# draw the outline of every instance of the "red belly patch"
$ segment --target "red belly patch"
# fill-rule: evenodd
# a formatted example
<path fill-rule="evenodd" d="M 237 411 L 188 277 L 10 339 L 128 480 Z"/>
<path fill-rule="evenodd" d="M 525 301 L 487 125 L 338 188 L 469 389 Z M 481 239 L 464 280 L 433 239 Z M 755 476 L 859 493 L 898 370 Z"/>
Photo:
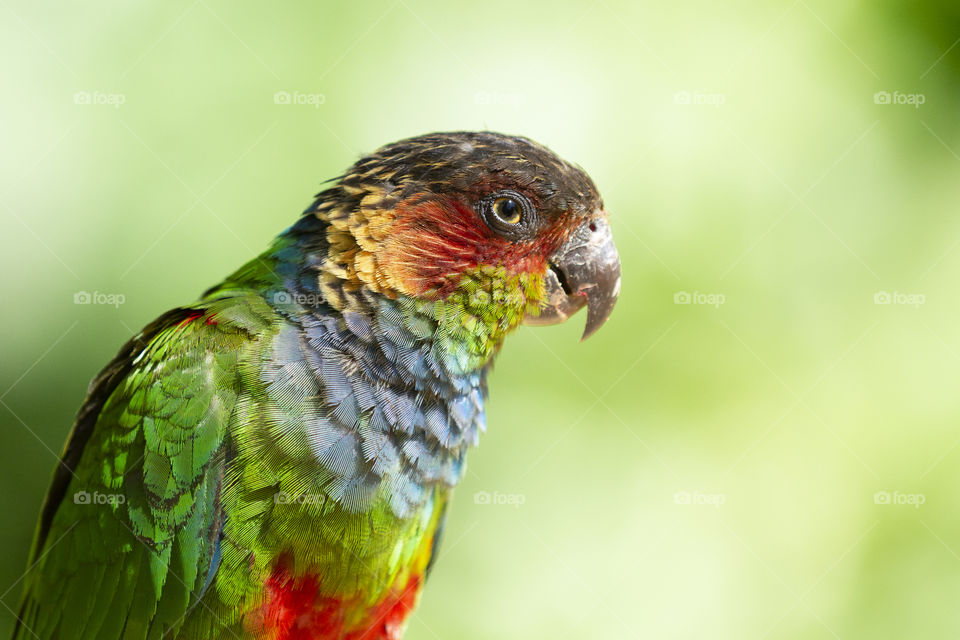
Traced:
<path fill-rule="evenodd" d="M 359 629 L 351 631 L 345 636 L 345 640 L 399 640 L 406 620 L 415 607 L 421 581 L 419 576 L 415 575 L 410 577 L 405 586 L 400 590 L 392 593 L 378 605 L 371 609 L 368 618 L 369 625 Z"/>
<path fill-rule="evenodd" d="M 420 575 L 411 576 L 401 588 L 392 590 L 382 601 L 368 608 L 354 599 L 342 599 L 321 594 L 320 581 L 316 576 L 293 576 L 280 562 L 265 585 L 266 600 L 251 626 L 271 640 L 399 640 L 406 620 L 415 606 L 421 583 Z M 348 616 L 354 620 L 358 608 L 366 608 L 362 621 L 346 627 L 345 621 Z"/>

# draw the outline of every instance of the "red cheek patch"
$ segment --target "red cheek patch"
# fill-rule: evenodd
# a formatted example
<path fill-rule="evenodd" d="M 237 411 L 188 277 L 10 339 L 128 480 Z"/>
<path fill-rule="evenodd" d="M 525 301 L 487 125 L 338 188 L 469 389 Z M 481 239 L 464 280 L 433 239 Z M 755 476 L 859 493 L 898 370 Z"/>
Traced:
<path fill-rule="evenodd" d="M 538 272 L 545 269 L 551 234 L 544 234 L 528 242 L 513 242 L 498 235 L 485 224 L 471 207 L 457 200 L 433 201 L 412 204 L 400 203 L 396 209 L 396 220 L 385 247 L 377 256 L 381 267 L 389 279 L 398 285 L 401 292 L 410 295 L 420 296 L 430 291 L 437 291 L 440 297 L 447 295 L 456 285 L 456 278 L 450 278 L 480 266 L 502 266 L 511 274 Z"/>

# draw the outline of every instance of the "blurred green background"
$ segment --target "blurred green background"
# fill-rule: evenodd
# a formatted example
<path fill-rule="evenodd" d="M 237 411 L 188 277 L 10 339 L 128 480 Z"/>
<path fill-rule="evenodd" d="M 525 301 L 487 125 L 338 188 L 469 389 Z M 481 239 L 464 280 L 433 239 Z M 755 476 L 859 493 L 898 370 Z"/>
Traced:
<path fill-rule="evenodd" d="M 221 0 L 49 3 L 5 0 L 0 5 L 3 99 L 0 103 L 0 212 L 1 478 L 0 603 L 15 609 L 31 533 L 54 461 L 90 379 L 130 334 L 166 309 L 189 300 L 255 254 L 297 217 L 321 184 L 366 152 L 395 139 L 435 130 L 487 128 L 534 137 L 590 171 L 610 208 L 624 268 L 621 302 L 606 328 L 579 345 L 582 317 L 555 329 L 522 329 L 509 341 L 492 376 L 488 429 L 453 507 L 445 544 L 407 638 L 714 638 L 956 638 L 960 632 L 960 399 L 960 304 L 956 286 L 960 257 L 960 8 L 948 2 L 762 1 L 459 3 L 416 1 L 238 4 Z M 123 305 L 73 304 L 80 291 L 123 295 Z M 0 607 L 0 636 L 6 636 L 13 614 Z"/>

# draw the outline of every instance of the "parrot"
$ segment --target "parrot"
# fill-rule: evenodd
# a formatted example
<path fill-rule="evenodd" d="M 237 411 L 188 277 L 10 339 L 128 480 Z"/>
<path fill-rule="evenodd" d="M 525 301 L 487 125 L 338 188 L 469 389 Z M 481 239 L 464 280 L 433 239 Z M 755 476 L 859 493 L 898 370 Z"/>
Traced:
<path fill-rule="evenodd" d="M 523 324 L 558 324 L 586 307 L 585 339 L 605 324 L 620 293 L 621 268 L 607 209 L 586 171 L 528 138 L 486 131 L 423 134 L 383 146 L 328 182 L 297 220 L 263 252 L 187 305 L 165 312 L 129 340 L 91 383 L 66 442 L 38 518 L 13 635 L 14 640 L 400 640 L 435 560 L 454 488 L 464 476 L 466 454 L 484 432 L 488 374 L 506 336 Z"/>

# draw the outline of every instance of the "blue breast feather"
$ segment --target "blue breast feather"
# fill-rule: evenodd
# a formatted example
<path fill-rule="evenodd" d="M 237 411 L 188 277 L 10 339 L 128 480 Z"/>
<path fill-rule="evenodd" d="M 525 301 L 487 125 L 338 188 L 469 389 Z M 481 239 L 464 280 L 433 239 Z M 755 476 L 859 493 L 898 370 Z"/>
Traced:
<path fill-rule="evenodd" d="M 434 337 L 437 325 L 429 310 L 408 300 L 395 300 L 361 290 L 356 307 L 342 313 L 324 302 L 317 287 L 317 269 L 326 246 L 305 247 L 301 245 L 279 253 L 277 270 L 284 278 L 282 288 L 267 292 L 267 299 L 286 320 L 273 340 L 272 352 L 261 371 L 277 439 L 305 440 L 318 468 L 333 478 L 324 484 L 326 494 L 349 511 L 366 511 L 378 495 L 388 494 L 391 510 L 400 518 L 409 516 L 428 499 L 435 485 L 455 486 L 464 474 L 466 449 L 475 444 L 485 427 L 484 410 L 486 367 L 473 371 L 459 371 L 457 354 L 443 353 Z"/>

